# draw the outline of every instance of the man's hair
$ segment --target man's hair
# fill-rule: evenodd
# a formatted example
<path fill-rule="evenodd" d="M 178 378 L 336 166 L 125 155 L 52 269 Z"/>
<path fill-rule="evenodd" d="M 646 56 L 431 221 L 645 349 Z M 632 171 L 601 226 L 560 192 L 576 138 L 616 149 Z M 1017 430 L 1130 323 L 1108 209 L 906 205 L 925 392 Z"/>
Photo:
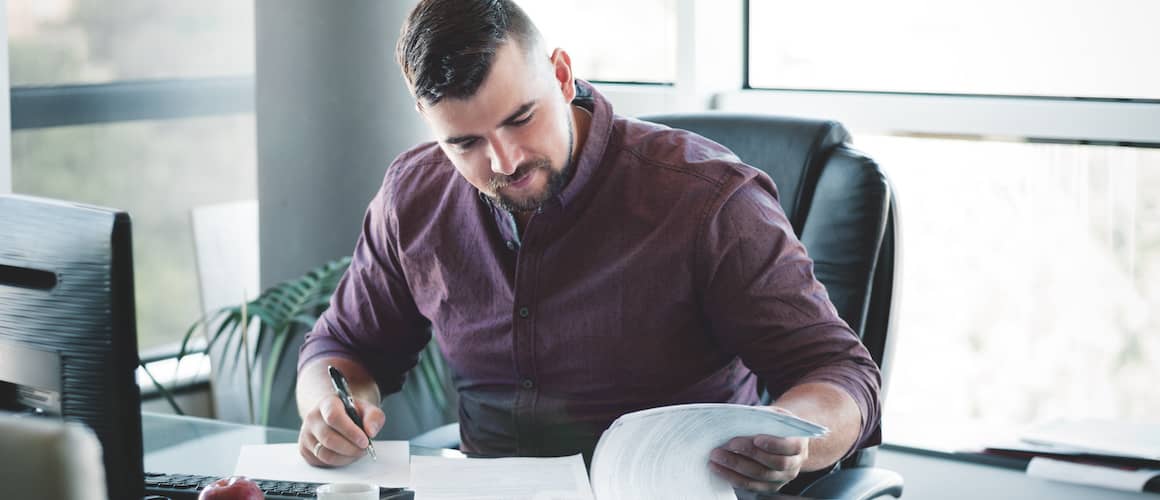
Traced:
<path fill-rule="evenodd" d="M 445 98 L 469 98 L 475 94 L 488 74 L 497 51 L 504 43 L 515 40 L 526 55 L 540 46 L 540 34 L 528 16 L 511 0 L 422 0 L 413 10 L 404 24 L 396 48 L 396 57 L 413 96 L 422 104 L 433 105 Z"/>

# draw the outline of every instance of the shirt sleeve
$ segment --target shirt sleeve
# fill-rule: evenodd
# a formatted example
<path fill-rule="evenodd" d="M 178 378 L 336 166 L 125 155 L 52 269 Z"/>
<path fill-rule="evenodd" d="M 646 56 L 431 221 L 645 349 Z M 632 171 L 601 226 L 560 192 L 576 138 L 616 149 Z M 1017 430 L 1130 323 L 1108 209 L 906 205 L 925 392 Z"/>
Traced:
<path fill-rule="evenodd" d="M 393 175 L 399 165 L 391 165 L 383 186 L 368 207 L 349 268 L 340 281 L 327 309 L 306 336 L 299 354 L 298 369 L 318 357 L 341 357 L 359 362 L 375 379 L 382 393 L 389 394 L 401 389 L 406 372 L 417 364 L 419 353 L 431 338 L 429 323 L 417 309 L 398 258 L 397 225 L 392 200 Z"/>
<path fill-rule="evenodd" d="M 776 189 L 766 176 L 758 176 L 743 183 L 707 214 L 699 259 L 704 281 L 703 307 L 711 329 L 727 351 L 735 353 L 764 383 L 774 399 L 794 386 L 809 382 L 828 382 L 847 391 L 860 409 L 863 418 L 862 427 L 854 448 L 876 445 L 880 441 L 879 420 L 879 402 L 880 372 L 858 337 L 838 315 L 822 285 L 813 275 L 813 263 L 798 239 L 777 199 Z"/>

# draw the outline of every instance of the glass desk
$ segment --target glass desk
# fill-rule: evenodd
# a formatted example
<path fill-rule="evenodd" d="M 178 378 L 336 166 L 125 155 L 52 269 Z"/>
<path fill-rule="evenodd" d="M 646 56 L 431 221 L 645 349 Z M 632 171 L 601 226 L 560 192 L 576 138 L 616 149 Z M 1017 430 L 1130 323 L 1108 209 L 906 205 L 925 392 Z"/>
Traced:
<path fill-rule="evenodd" d="M 256 444 L 295 443 L 299 432 L 291 430 L 233 423 L 202 418 L 142 412 L 142 429 L 144 456 L 144 468 L 146 472 L 177 473 L 227 477 L 232 474 L 242 446 Z M 464 457 L 458 450 L 429 448 L 411 445 L 410 450 L 411 455 Z"/>

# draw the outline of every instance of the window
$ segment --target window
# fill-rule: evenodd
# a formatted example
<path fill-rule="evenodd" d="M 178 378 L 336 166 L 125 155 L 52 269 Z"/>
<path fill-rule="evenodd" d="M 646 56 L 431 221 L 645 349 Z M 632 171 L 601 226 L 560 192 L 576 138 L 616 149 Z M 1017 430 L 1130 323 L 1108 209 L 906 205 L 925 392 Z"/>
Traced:
<path fill-rule="evenodd" d="M 749 83 L 754 88 L 815 89 L 903 92 L 1160 99 L 1160 64 L 1154 64 L 1160 33 L 1154 26 L 1160 17 L 1160 2 L 1149 0 L 1112 0 L 1101 2 L 1086 0 L 1049 0 L 953 2 L 925 2 L 917 0 L 798 2 L 771 0 L 749 0 Z"/>
<path fill-rule="evenodd" d="M 1160 147 L 1152 132 L 1160 93 L 1160 66 L 1150 63 L 1160 38 L 1151 21 L 1160 17 L 1160 4 L 1149 0 L 984 2 L 938 5 L 909 0 L 863 3 L 847 1 L 813 3 L 748 0 L 748 90 L 727 110 L 781 112 L 839 119 L 851 127 L 856 146 L 880 163 L 895 185 L 900 211 L 900 279 L 884 434 L 888 442 L 952 450 L 1006 437 L 1024 426 L 1060 417 L 1154 420 L 1160 403 L 1153 381 L 1160 379 Z M 794 91 L 833 90 L 821 95 Z M 897 95 L 930 92 L 940 96 Z"/>
<path fill-rule="evenodd" d="M 9 0 L 7 6 L 11 86 L 28 85 L 98 83 L 122 80 L 200 77 L 253 74 L 254 65 L 253 1 L 215 0 L 191 2 L 159 2 L 155 0 Z"/>
<path fill-rule="evenodd" d="M 676 0 L 517 0 L 542 33 L 549 48 L 559 47 L 568 52 L 572 59 L 574 72 L 577 77 L 587 80 L 617 82 L 665 83 L 675 81 L 677 49 Z"/>
<path fill-rule="evenodd" d="M 234 102 L 238 96 L 219 90 L 229 85 L 254 72 L 254 5 L 249 1 L 157 2 L 153 0 L 9 0 L 4 8 L 8 25 L 10 70 L 14 112 L 50 118 L 47 127 L 15 119 L 12 137 L 12 190 L 17 193 L 64 199 L 124 209 L 132 216 L 139 347 L 144 352 L 175 342 L 201 314 L 189 210 L 198 205 L 256 198 L 256 147 L 253 115 Z M 150 121 L 118 121 L 161 115 L 167 119 Z M 125 83 L 136 80 L 151 80 L 147 85 Z M 47 91 L 27 90 L 48 85 Z"/>
<path fill-rule="evenodd" d="M 919 423 L 963 419 L 1010 429 L 1045 419 L 1068 415 L 1135 420 L 1153 419 L 1160 410 L 1160 394 L 1152 388 L 1160 375 L 1160 198 L 1160 149 L 862 135 L 855 144 L 881 164 L 893 182 L 899 200 L 902 261 L 893 369 L 885 424 L 889 442 L 946 443 L 945 426 L 934 428 Z"/>
<path fill-rule="evenodd" d="M 16 131 L 12 136 L 13 192 L 81 202 L 127 210 L 132 219 L 139 346 L 144 350 L 176 341 L 201 313 L 189 211 L 196 206 L 257 197 L 254 119 L 250 115 L 69 127 Z"/>

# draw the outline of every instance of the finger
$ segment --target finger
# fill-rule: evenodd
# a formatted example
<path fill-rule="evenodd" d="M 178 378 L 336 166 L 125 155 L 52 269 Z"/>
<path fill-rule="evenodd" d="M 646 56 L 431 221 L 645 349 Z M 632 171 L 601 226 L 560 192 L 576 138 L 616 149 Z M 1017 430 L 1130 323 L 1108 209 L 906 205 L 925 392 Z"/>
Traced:
<path fill-rule="evenodd" d="M 720 448 L 725 450 L 748 458 L 756 462 L 766 468 L 779 471 L 791 471 L 797 463 L 798 457 L 770 453 L 756 445 L 757 436 L 745 436 L 732 439 Z"/>
<path fill-rule="evenodd" d="M 748 457 L 718 447 L 710 453 L 710 462 L 730 470 L 747 479 L 760 482 L 783 481 L 788 481 L 792 476 L 790 471 L 770 469 Z"/>
<path fill-rule="evenodd" d="M 722 466 L 711 461 L 709 464 L 711 470 L 731 484 L 733 487 L 763 493 L 769 493 L 776 492 L 785 482 L 770 482 L 758 480 L 742 475 L 731 469 Z"/>
<path fill-rule="evenodd" d="M 346 413 L 345 409 L 337 396 L 329 396 L 321 401 L 318 407 L 323 420 L 327 426 L 357 449 L 365 449 L 369 443 L 366 433 L 355 424 Z M 332 435 L 315 433 L 317 437 L 323 442 L 326 447 L 341 453 L 345 453 L 349 450 Z"/>
<path fill-rule="evenodd" d="M 753 437 L 754 444 L 760 449 L 768 453 L 787 456 L 798 455 L 804 455 L 807 448 L 807 440 L 804 438 L 785 438 L 769 435 L 758 435 Z"/>
<path fill-rule="evenodd" d="M 298 451 L 305 462 L 312 466 L 319 467 L 327 465 L 317 458 L 311 451 L 316 441 L 313 437 L 313 434 L 308 430 L 305 424 L 300 430 L 298 441 L 299 446 Z"/>
<path fill-rule="evenodd" d="M 370 402 L 362 400 L 354 400 L 356 409 L 360 414 L 363 421 L 366 434 L 372 437 L 376 436 L 381 430 L 385 424 L 385 415 L 380 407 Z"/>

